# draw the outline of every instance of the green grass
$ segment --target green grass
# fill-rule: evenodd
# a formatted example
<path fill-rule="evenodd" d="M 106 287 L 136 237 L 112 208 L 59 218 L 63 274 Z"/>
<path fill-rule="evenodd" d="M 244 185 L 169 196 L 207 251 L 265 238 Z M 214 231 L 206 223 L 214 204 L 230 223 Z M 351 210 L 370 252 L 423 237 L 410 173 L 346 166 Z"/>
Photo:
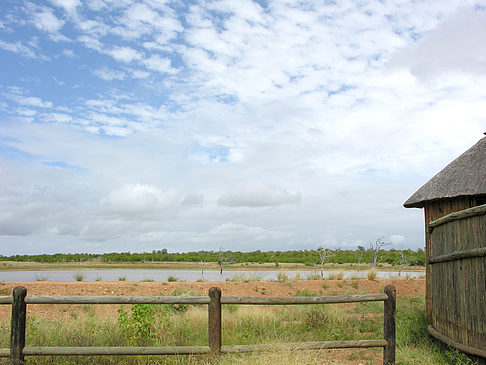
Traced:
<path fill-rule="evenodd" d="M 208 341 L 207 306 L 139 305 L 123 305 L 115 318 L 102 319 L 97 317 L 92 306 L 86 305 L 83 309 L 84 314 L 78 318 L 74 316 L 56 320 L 28 317 L 26 346 L 179 346 L 206 345 Z M 383 322 L 380 316 L 383 312 L 383 302 L 368 302 L 346 305 L 256 306 L 223 305 L 223 345 L 278 343 L 326 340 L 376 339 L 383 337 Z M 413 365 L 418 364 L 471 364 L 465 356 L 429 337 L 426 330 L 427 326 L 424 315 L 424 300 L 420 298 L 399 298 L 397 305 L 397 364 Z M 27 357 L 28 364 L 118 364 L 209 364 L 211 359 L 205 355 L 189 356 L 177 356 L 117 357 L 113 356 L 69 357 Z M 224 354 L 213 364 L 316 364 L 320 363 L 339 364 L 339 360 L 333 361 L 333 351 L 272 351 L 262 354 Z M 374 357 L 370 358 L 371 353 L 357 349 L 348 351 L 347 359 L 367 364 L 382 357 L 382 352 L 379 348 L 373 351 Z M 9 323 L 0 321 L 0 347 L 8 347 L 9 337 Z M 184 292 L 178 289 L 172 295 L 199 295 L 199 292 Z M 302 290 L 298 295 L 307 296 L 317 294 Z M 4 358 L 0 363 L 9 363 Z"/>

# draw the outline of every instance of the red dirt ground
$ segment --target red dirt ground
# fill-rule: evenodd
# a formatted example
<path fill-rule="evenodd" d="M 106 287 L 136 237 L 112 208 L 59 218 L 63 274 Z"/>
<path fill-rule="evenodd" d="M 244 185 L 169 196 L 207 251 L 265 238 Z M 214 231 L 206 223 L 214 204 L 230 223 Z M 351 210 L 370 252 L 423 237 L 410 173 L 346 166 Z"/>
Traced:
<path fill-rule="evenodd" d="M 259 281 L 246 283 L 240 282 L 132 282 L 125 281 L 107 282 L 54 282 L 50 281 L 28 282 L 0 282 L 0 295 L 11 295 L 13 288 L 19 286 L 27 287 L 27 295 L 45 295 L 52 296 L 57 295 L 104 296 L 148 296 L 171 295 L 176 288 L 180 288 L 185 291 L 190 291 L 192 295 L 206 295 L 211 287 L 216 286 L 222 289 L 222 296 L 263 296 L 267 297 L 278 296 L 296 296 L 299 291 L 306 291 L 315 295 L 341 295 L 348 294 L 381 293 L 385 285 L 392 284 L 397 288 L 397 297 L 415 297 L 424 296 L 425 288 L 425 279 L 382 279 L 380 280 L 311 280 L 280 282 Z M 58 318 L 67 316 L 72 312 L 81 314 L 83 305 L 74 305 L 70 308 L 66 305 L 28 305 L 28 315 L 47 318 Z M 119 305 L 94 305 L 94 309 L 96 313 L 103 317 L 116 313 Z M 2 305 L 0 309 L 0 320 L 5 320 L 10 317 L 10 305 Z"/>

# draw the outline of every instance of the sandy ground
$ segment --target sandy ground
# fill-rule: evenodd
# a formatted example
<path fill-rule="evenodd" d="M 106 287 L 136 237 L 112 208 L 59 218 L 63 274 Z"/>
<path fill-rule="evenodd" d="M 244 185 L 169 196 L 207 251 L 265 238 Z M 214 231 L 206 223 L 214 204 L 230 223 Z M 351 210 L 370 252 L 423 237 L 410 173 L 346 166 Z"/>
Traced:
<path fill-rule="evenodd" d="M 19 286 L 27 287 L 27 295 L 46 295 L 53 296 L 57 295 L 78 296 L 148 296 L 171 295 L 178 288 L 193 295 L 206 295 L 211 287 L 215 286 L 221 288 L 223 296 L 262 296 L 266 297 L 277 296 L 297 296 L 299 291 L 307 291 L 316 295 L 341 295 L 348 294 L 381 293 L 385 285 L 392 284 L 397 288 L 397 296 L 415 297 L 424 295 L 425 287 L 425 279 L 383 279 L 381 280 L 311 280 L 280 282 L 259 281 L 246 283 L 242 282 L 132 282 L 125 281 L 107 282 L 54 282 L 50 281 L 28 282 L 0 282 L 0 295 L 11 295 L 13 288 Z M 82 315 L 86 310 L 86 306 L 80 305 L 28 305 L 28 315 L 47 318 L 56 318 Z M 95 312 L 102 317 L 115 314 L 119 305 L 93 305 Z M 10 317 L 11 305 L 0 305 L 0 320 L 4 320 Z"/>

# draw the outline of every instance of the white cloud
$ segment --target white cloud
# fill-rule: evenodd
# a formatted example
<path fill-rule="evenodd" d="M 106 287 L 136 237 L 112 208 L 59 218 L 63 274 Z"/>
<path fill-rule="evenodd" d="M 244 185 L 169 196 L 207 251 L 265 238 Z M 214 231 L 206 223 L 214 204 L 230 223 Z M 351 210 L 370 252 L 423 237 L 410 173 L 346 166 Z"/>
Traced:
<path fill-rule="evenodd" d="M 300 193 L 292 193 L 282 188 L 270 186 L 258 183 L 248 183 L 240 185 L 233 190 L 221 196 L 218 203 L 223 206 L 236 207 L 259 207 L 274 206 L 290 204 L 299 204 L 301 200 L 301 196 Z"/>
<path fill-rule="evenodd" d="M 457 71 L 474 74 L 486 74 L 486 10 L 479 10 L 467 7 L 459 9 L 441 22 L 437 27 L 427 33 L 418 43 L 407 49 L 402 50 L 392 57 L 390 67 L 408 67 L 414 75 L 422 79 L 428 79 L 452 71 Z"/>
<path fill-rule="evenodd" d="M 181 205 L 188 205 L 186 206 L 195 205 L 200 205 L 202 204 L 204 200 L 204 195 L 202 194 L 190 193 L 185 195 L 181 202 Z"/>
<path fill-rule="evenodd" d="M 77 7 L 80 6 L 80 1 L 78 0 L 51 0 L 53 4 L 54 4 L 65 9 L 67 11 L 65 12 L 71 13 L 75 12 Z"/>
<path fill-rule="evenodd" d="M 32 58 L 37 58 L 35 51 L 19 42 L 10 43 L 12 42 L 6 42 L 0 39 L 0 48 L 4 50 L 16 53 L 25 57 Z"/>
<path fill-rule="evenodd" d="M 119 80 L 124 80 L 126 76 L 124 72 L 107 68 L 105 67 L 106 68 L 97 69 L 93 71 L 94 74 L 100 78 L 106 81 Z"/>
<path fill-rule="evenodd" d="M 207 234 L 210 238 L 219 240 L 225 243 L 234 239 L 242 240 L 247 239 L 258 241 L 272 241 L 287 238 L 292 235 L 287 232 L 282 232 L 270 230 L 267 230 L 261 227 L 252 226 L 248 226 L 240 224 L 226 223 L 212 228 Z"/>
<path fill-rule="evenodd" d="M 43 8 L 41 12 L 36 12 L 38 13 L 33 14 L 33 24 L 39 29 L 45 31 L 49 33 L 57 33 L 64 24 L 64 21 L 59 19 L 53 14 L 52 9 L 47 8 Z"/>
<path fill-rule="evenodd" d="M 53 103 L 49 101 L 44 101 L 38 97 L 26 96 L 14 95 L 9 96 L 21 105 L 37 107 L 42 108 L 51 108 L 53 107 Z"/>
<path fill-rule="evenodd" d="M 133 61 L 133 60 L 137 60 L 141 58 L 141 56 L 137 51 L 130 47 L 124 46 L 120 47 L 115 47 L 107 51 L 106 53 L 113 57 L 115 60 L 120 61 L 124 63 L 129 63 Z"/>
<path fill-rule="evenodd" d="M 72 117 L 69 115 L 61 113 L 50 113 L 46 114 L 43 114 L 42 118 L 47 122 L 64 123 L 68 123 L 72 121 Z"/>
<path fill-rule="evenodd" d="M 163 73 L 173 73 L 177 70 L 171 67 L 171 63 L 170 59 L 162 57 L 158 55 L 152 55 L 142 61 L 145 66 L 149 69 L 155 71 Z"/>
<path fill-rule="evenodd" d="M 150 73 L 143 70 L 132 70 L 132 76 L 135 78 L 141 79 L 145 79 L 149 77 L 150 75 Z"/>
<path fill-rule="evenodd" d="M 78 41 L 84 43 L 85 47 L 96 50 L 100 52 L 102 52 L 101 51 L 103 47 L 102 43 L 96 38 L 92 36 L 85 35 L 78 37 Z"/>
<path fill-rule="evenodd" d="M 390 238 L 391 243 L 396 246 L 397 245 L 401 245 L 404 241 L 405 243 L 405 237 L 402 235 L 391 235 Z"/>
<path fill-rule="evenodd" d="M 72 58 L 75 56 L 74 53 L 74 51 L 69 49 L 63 49 L 62 53 L 65 57 Z"/>
<path fill-rule="evenodd" d="M 177 205 L 177 195 L 173 190 L 165 193 L 153 185 L 138 184 L 127 184 L 119 189 L 113 191 L 106 197 L 102 199 L 100 204 L 103 210 L 111 214 L 130 215 L 134 215 L 161 212 Z"/>

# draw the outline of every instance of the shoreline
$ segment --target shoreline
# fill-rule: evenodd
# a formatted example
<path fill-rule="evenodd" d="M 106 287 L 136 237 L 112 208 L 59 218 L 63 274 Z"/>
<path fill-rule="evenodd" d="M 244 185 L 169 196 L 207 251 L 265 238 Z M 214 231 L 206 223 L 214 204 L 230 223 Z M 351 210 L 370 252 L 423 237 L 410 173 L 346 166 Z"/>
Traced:
<path fill-rule="evenodd" d="M 122 263 L 109 263 L 87 262 L 76 263 L 72 262 L 66 263 L 47 263 L 4 261 L 0 263 L 0 272 L 5 271 L 51 271 L 74 270 L 177 270 L 192 270 L 219 271 L 220 267 L 217 263 L 213 262 L 204 263 L 204 265 L 194 262 L 166 262 Z M 296 271 L 321 271 L 321 266 L 308 266 L 304 264 L 292 263 L 265 263 L 261 264 L 255 263 L 241 263 L 237 264 L 225 265 L 223 271 L 285 271 L 289 270 Z M 400 270 L 400 266 L 386 264 L 382 264 L 374 268 L 379 271 L 425 272 L 425 267 L 411 266 L 405 266 Z M 344 264 L 328 264 L 324 265 L 323 271 L 333 271 L 337 270 L 358 271 L 358 264 L 346 263 Z M 359 264 L 359 270 L 362 271 L 370 270 L 370 265 L 366 264 Z"/>

